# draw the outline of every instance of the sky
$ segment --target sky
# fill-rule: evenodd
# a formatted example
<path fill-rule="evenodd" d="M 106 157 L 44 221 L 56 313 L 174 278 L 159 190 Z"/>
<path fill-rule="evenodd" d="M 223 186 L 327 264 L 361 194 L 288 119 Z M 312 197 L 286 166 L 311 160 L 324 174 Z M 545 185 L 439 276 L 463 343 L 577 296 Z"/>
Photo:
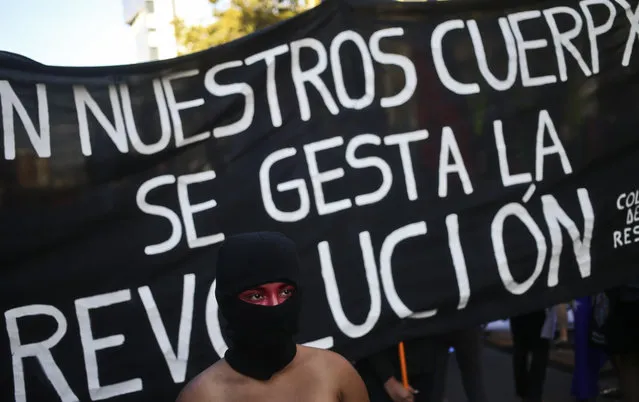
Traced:
<path fill-rule="evenodd" d="M 0 49 L 20 54 L 45 64 L 61 66 L 93 66 L 127 64 L 136 62 L 133 34 L 123 19 L 122 0 L 0 0 Z"/>

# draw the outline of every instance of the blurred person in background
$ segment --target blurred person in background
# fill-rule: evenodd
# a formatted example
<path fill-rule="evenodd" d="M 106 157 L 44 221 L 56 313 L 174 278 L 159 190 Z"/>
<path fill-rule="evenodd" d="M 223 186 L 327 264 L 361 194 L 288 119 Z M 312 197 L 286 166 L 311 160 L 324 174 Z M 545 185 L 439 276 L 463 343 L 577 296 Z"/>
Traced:
<path fill-rule="evenodd" d="M 634 283 L 616 288 L 605 292 L 608 302 L 608 309 L 601 331 L 605 339 L 605 349 L 618 372 L 622 401 L 627 402 L 639 402 L 639 279 Z"/>
<path fill-rule="evenodd" d="M 550 349 L 550 342 L 554 335 L 556 316 L 555 308 L 536 311 L 510 318 L 510 326 L 513 343 L 513 372 L 515 383 L 515 390 L 518 397 L 524 402 L 541 402 L 543 394 Z"/>
<path fill-rule="evenodd" d="M 463 386 L 466 397 L 469 402 L 484 402 L 487 400 L 485 391 L 482 358 L 484 330 L 482 326 L 478 326 L 448 332 L 434 336 L 437 350 L 443 350 L 447 351 L 453 347 L 455 357 L 461 376 Z M 441 387 L 441 391 L 436 391 L 436 394 L 444 394 L 446 386 L 446 382 L 448 370 L 448 363 L 445 361 L 436 368 L 436 374 L 437 382 L 436 387 Z M 446 361 L 448 358 L 448 354 L 446 354 Z"/>
<path fill-rule="evenodd" d="M 594 345 L 591 338 L 593 329 L 592 320 L 594 308 L 593 304 L 596 302 L 597 298 L 588 296 L 576 300 L 573 307 L 574 317 L 574 366 L 571 390 L 571 395 L 575 398 L 577 402 L 583 402 L 594 400 L 599 394 L 599 374 L 601 369 L 608 359 L 601 346 L 602 338 Z"/>

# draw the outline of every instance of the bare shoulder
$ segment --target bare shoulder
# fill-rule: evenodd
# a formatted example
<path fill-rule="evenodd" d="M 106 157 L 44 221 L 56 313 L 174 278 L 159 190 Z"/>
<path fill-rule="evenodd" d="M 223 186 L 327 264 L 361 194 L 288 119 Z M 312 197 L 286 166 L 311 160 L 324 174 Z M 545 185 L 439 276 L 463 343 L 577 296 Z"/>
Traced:
<path fill-rule="evenodd" d="M 223 396 L 226 388 L 228 373 L 228 365 L 222 360 L 220 360 L 192 379 L 182 390 L 178 396 L 176 402 L 197 402 L 205 400 L 224 400 Z"/>
<path fill-rule="evenodd" d="M 319 368 L 336 370 L 343 369 L 353 369 L 352 364 L 345 358 L 341 355 L 332 351 L 310 347 L 304 346 L 300 346 L 300 351 L 305 355 L 307 360 L 312 360 L 312 364 Z"/>
<path fill-rule="evenodd" d="M 351 362 L 341 355 L 332 351 L 308 347 L 303 347 L 302 351 L 306 356 L 307 361 L 325 378 L 331 378 L 334 383 L 338 385 L 355 381 L 361 381 L 361 377 Z"/>
<path fill-rule="evenodd" d="M 352 364 L 340 354 L 327 350 L 304 347 L 303 353 L 307 355 L 310 363 L 318 370 L 321 370 L 322 376 L 329 376 L 323 378 L 330 378 L 335 387 L 335 391 L 340 401 L 345 402 L 369 402 L 368 392 L 362 379 Z"/>

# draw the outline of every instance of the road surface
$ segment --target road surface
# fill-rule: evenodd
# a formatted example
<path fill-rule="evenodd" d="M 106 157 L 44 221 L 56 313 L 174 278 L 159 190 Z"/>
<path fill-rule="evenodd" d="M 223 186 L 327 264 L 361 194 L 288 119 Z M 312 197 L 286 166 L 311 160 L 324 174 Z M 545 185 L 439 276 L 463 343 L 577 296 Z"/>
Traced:
<path fill-rule="evenodd" d="M 485 379 L 488 402 L 513 402 L 518 400 L 514 392 L 514 385 L 512 373 L 511 353 L 488 346 L 484 348 L 483 356 Z M 552 367 L 548 367 L 544 398 L 544 402 L 575 402 L 570 395 L 570 389 L 572 376 L 569 372 Z M 467 402 L 462 387 L 458 368 L 453 355 L 451 355 L 447 385 L 447 402 Z M 600 398 L 602 402 L 613 402 L 615 400 Z"/>

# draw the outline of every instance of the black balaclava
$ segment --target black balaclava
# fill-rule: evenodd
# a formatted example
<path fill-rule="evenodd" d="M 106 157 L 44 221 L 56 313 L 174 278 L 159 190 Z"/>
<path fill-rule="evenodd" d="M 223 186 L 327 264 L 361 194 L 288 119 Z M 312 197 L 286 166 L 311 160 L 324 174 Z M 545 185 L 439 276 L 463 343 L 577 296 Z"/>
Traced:
<path fill-rule="evenodd" d="M 258 232 L 231 236 L 224 241 L 219 250 L 216 268 L 216 297 L 221 312 L 228 324 L 230 343 L 229 348 L 224 357 L 228 364 L 236 371 L 247 376 L 264 381 L 269 379 L 292 361 L 296 354 L 296 345 L 293 338 L 297 331 L 301 297 L 298 280 L 299 264 L 296 247 L 293 241 L 280 233 L 268 232 Z M 241 292 L 272 281 L 292 284 L 295 288 L 294 294 L 281 304 L 274 306 L 255 305 L 241 300 L 238 296 Z"/>

